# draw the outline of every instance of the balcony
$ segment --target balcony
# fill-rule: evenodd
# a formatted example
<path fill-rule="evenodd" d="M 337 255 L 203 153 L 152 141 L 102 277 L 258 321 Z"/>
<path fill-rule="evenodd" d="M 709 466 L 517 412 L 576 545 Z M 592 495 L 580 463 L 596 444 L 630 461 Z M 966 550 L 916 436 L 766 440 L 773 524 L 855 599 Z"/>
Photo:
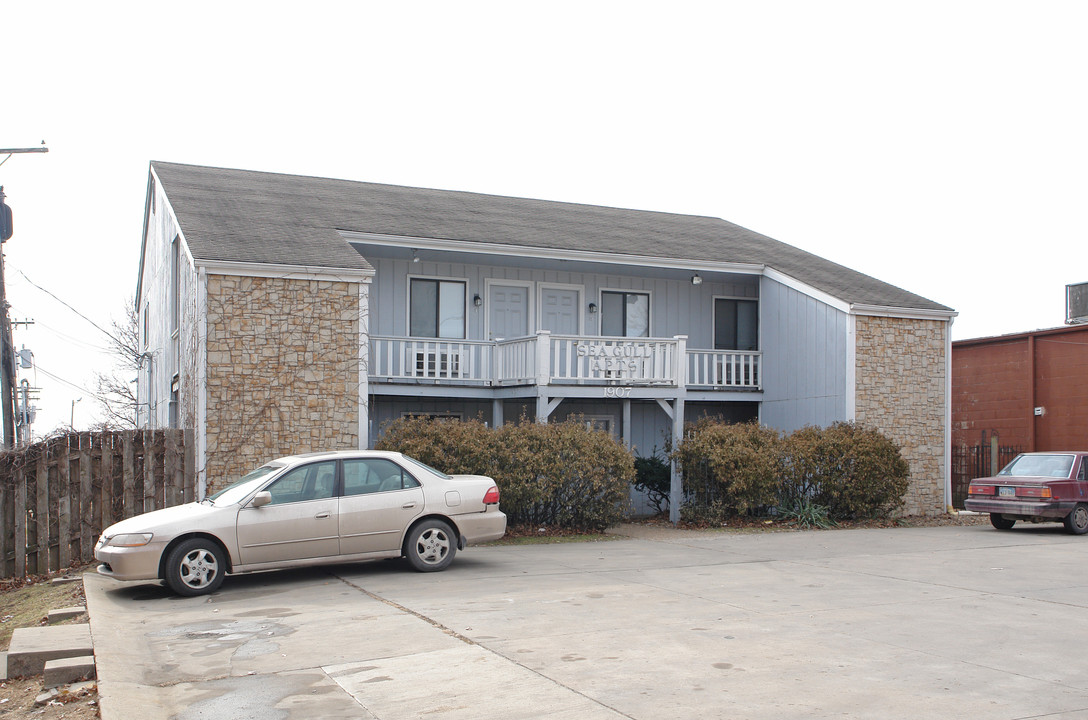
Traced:
<path fill-rule="evenodd" d="M 636 387 L 679 387 L 717 389 L 761 390 L 761 353 L 725 350 L 686 350 L 686 336 L 670 338 L 622 338 L 555 335 L 541 332 L 534 336 L 492 342 L 372 336 L 369 375 L 371 381 L 505 387 L 527 385 L 620 385 Z"/>

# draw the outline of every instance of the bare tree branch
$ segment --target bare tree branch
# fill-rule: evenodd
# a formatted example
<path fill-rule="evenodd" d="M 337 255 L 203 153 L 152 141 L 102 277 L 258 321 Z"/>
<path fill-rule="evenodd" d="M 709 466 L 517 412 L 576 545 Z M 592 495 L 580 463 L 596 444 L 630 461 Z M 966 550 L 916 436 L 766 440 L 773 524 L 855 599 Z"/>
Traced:
<path fill-rule="evenodd" d="M 137 416 L 136 377 L 140 369 L 141 361 L 139 330 L 139 318 L 134 302 L 131 298 L 126 301 L 126 312 L 123 321 L 113 320 L 110 348 L 114 358 L 114 367 L 110 372 L 95 372 L 96 388 L 98 392 L 98 401 L 103 410 L 104 418 L 101 424 L 103 429 L 136 428 Z"/>

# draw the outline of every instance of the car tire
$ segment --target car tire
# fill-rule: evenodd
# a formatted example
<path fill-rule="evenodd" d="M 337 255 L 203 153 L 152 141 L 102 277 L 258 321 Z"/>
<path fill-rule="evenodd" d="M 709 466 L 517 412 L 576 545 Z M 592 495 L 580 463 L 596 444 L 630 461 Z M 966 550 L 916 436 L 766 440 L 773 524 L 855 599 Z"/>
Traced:
<path fill-rule="evenodd" d="M 456 537 L 450 526 L 441 520 L 431 519 L 422 522 L 412 528 L 405 544 L 405 555 L 414 569 L 420 572 L 432 572 L 444 570 L 450 565 L 456 553 L 457 547 Z"/>
<path fill-rule="evenodd" d="M 1069 532 L 1078 535 L 1082 535 L 1088 533 L 1088 505 L 1081 503 L 1075 506 L 1063 521 L 1066 528 Z"/>
<path fill-rule="evenodd" d="M 1014 527 L 1016 520 L 1014 519 L 1009 519 L 998 513 L 990 513 L 990 520 L 993 527 L 999 530 L 1009 530 Z"/>
<path fill-rule="evenodd" d="M 203 538 L 191 538 L 180 543 L 171 550 L 167 558 L 164 572 L 166 584 L 176 594 L 188 597 L 209 594 L 216 591 L 222 584 L 226 571 L 226 561 L 224 553 L 220 546 L 213 541 Z"/>

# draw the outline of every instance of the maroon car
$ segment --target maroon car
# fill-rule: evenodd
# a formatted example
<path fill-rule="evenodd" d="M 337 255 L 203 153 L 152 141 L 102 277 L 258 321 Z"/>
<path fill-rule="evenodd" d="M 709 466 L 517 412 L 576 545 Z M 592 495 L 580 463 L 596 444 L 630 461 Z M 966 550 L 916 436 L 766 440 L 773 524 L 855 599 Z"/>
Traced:
<path fill-rule="evenodd" d="M 968 511 L 989 513 L 992 525 L 1001 530 L 1011 529 L 1016 521 L 1047 522 L 1064 522 L 1066 529 L 1073 534 L 1088 534 L 1088 452 L 1040 452 L 1020 454 L 994 477 L 971 480 L 965 505 Z"/>

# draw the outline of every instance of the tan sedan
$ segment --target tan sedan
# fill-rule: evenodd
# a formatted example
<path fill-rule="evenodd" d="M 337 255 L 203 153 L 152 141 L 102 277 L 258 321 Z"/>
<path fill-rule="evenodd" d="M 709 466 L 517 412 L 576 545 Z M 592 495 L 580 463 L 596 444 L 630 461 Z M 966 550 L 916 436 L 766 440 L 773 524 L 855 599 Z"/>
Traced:
<path fill-rule="evenodd" d="M 499 539 L 505 534 L 506 517 L 499 509 L 499 491 L 493 479 L 482 476 L 449 476 L 397 452 L 347 451 L 282 457 L 263 466 L 203 501 L 146 513 L 112 525 L 104 531 L 95 548 L 100 573 L 121 580 L 162 579 L 176 593 L 189 596 L 215 592 L 225 575 L 299 566 L 399 557 L 404 556 L 417 571 L 443 571 L 464 546 Z"/>

